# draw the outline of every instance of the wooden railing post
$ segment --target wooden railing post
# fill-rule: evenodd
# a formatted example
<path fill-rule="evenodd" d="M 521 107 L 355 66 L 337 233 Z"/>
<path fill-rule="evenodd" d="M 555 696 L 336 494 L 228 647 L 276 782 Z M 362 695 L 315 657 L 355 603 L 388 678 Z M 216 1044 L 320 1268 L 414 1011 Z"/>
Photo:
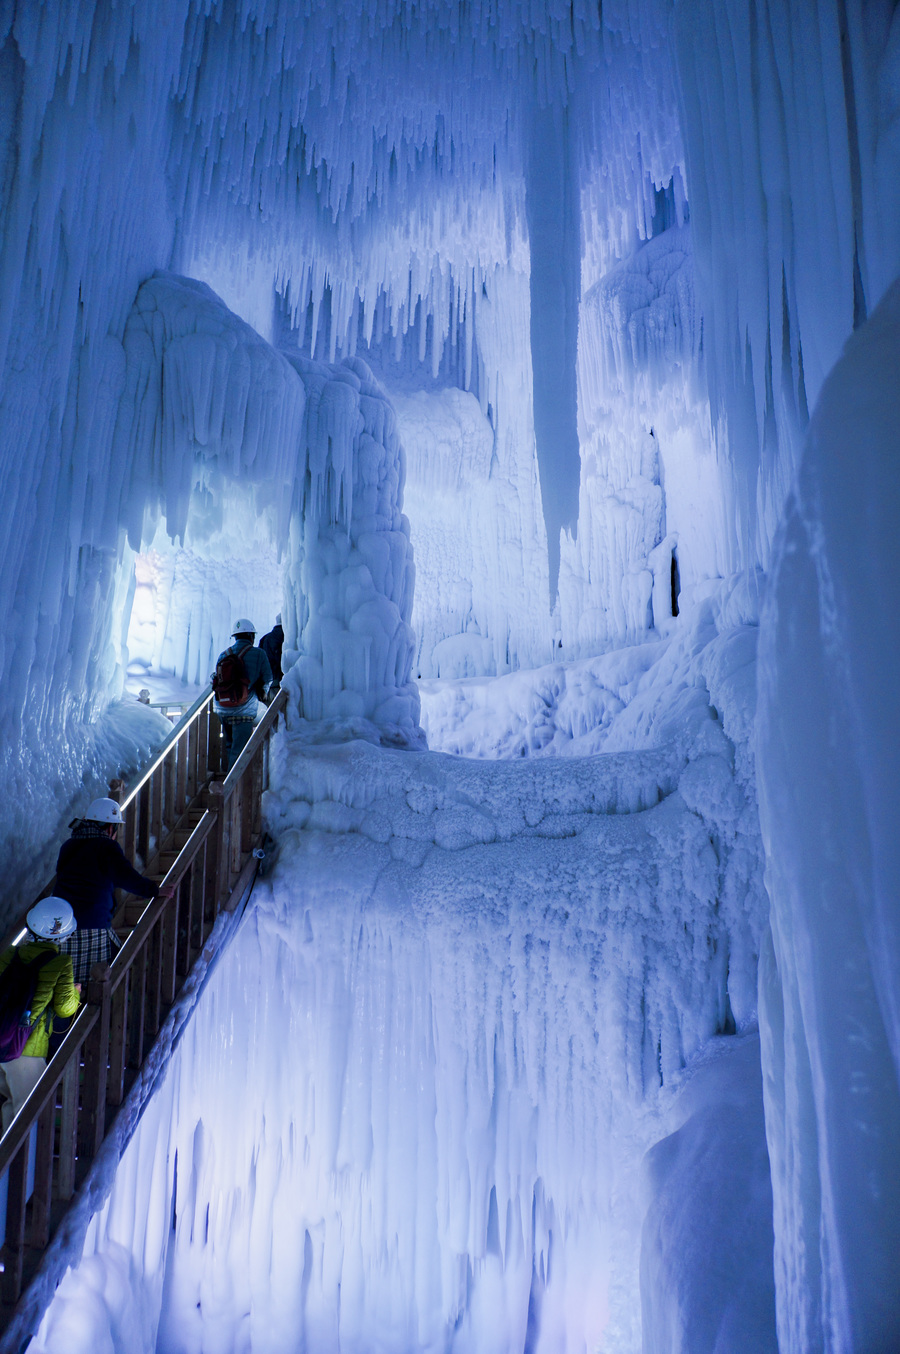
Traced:
<path fill-rule="evenodd" d="M 97 1154 L 106 1130 L 107 1078 L 109 1059 L 110 1013 L 110 973 L 108 963 L 98 963 L 93 966 L 87 992 L 88 1003 L 100 1007 L 100 1017 L 85 1042 L 83 1095 L 78 1138 L 79 1154 L 92 1158 Z"/>
<path fill-rule="evenodd" d="M 150 828 L 150 818 L 153 784 L 153 775 L 142 786 L 137 797 L 137 850 L 142 865 L 146 866 L 149 856 Z"/>
<path fill-rule="evenodd" d="M 74 1058 L 67 1065 L 62 1081 L 59 1139 L 59 1157 L 57 1190 L 60 1198 L 65 1201 L 71 1198 L 75 1188 L 75 1176 L 79 1062 Z"/>
<path fill-rule="evenodd" d="M 204 890 L 204 906 L 201 921 L 201 948 L 205 937 L 206 913 L 211 903 L 213 919 L 218 912 L 223 886 L 223 875 L 228 871 L 228 857 L 227 806 L 222 783 L 214 782 L 209 785 L 206 795 L 207 808 L 216 814 L 216 821 L 212 830 L 206 862 L 206 886 Z"/>
<path fill-rule="evenodd" d="M 30 1225 L 28 1231 L 28 1245 L 42 1250 L 49 1242 L 50 1219 L 52 1200 L 53 1157 L 56 1118 L 56 1095 L 53 1099 L 41 1112 L 38 1118 L 38 1129 L 36 1137 L 35 1176 Z"/>
<path fill-rule="evenodd" d="M 127 1022 L 129 988 L 131 979 L 130 972 L 126 972 L 120 980 L 111 998 L 109 1046 L 109 1069 L 107 1085 L 107 1103 L 115 1107 L 121 1104 L 124 1096 L 124 1081 L 127 1052 L 128 1031 Z"/>
<path fill-rule="evenodd" d="M 21 1290 L 24 1254 L 27 1172 L 30 1141 L 25 1137 L 8 1170 L 8 1182 L 5 1243 L 2 1251 L 3 1269 L 2 1281 L 4 1301 L 9 1304 L 17 1303 Z"/>

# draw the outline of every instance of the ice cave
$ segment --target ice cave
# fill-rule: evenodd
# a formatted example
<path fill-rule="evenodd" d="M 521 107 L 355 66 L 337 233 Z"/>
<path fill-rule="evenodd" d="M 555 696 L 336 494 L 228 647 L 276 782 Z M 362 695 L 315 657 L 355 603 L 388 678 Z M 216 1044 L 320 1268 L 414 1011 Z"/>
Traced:
<path fill-rule="evenodd" d="M 900 13 L 899 0 L 3 0 L 0 4 L 0 562 L 0 798 L 4 923 L 18 916 L 48 878 L 69 825 L 118 768 L 143 765 L 170 725 L 136 694 L 194 698 L 240 615 L 284 624 L 288 726 L 276 738 L 264 808 L 271 858 L 98 1205 L 66 1233 L 66 1270 L 27 1348 L 34 1354 L 896 1354 L 900 1347 L 900 711 L 892 674 L 900 669 Z"/>

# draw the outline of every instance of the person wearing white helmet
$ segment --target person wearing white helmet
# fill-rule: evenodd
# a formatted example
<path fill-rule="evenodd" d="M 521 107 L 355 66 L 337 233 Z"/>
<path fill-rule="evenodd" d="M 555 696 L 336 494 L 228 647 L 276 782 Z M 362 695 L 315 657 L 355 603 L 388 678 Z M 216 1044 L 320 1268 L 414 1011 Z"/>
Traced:
<path fill-rule="evenodd" d="M 85 982 L 89 977 L 93 963 L 111 961 L 121 944 L 111 927 L 117 887 L 139 897 L 171 896 L 173 890 L 167 886 L 162 888 L 152 879 L 142 876 L 130 865 L 116 839 L 118 828 L 123 821 L 120 805 L 110 798 L 99 798 L 91 804 L 82 820 L 76 823 L 69 839 L 60 850 L 56 867 L 55 892 L 71 904 L 77 925 L 75 933 L 63 942 L 61 948 L 72 957 L 76 982 Z"/>
<path fill-rule="evenodd" d="M 261 649 L 254 647 L 255 627 L 249 619 L 243 618 L 236 621 L 233 631 L 234 644 L 219 655 L 211 682 L 214 694 L 214 711 L 222 723 L 227 756 L 227 769 L 231 769 L 251 736 L 258 713 L 260 700 L 264 699 L 272 682 L 272 671 L 267 656 Z"/>
<path fill-rule="evenodd" d="M 4 1132 L 46 1067 L 53 1016 L 72 1017 L 80 1005 L 79 987 L 74 980 L 71 956 L 60 953 L 60 943 L 75 930 L 75 918 L 70 904 L 56 895 L 39 900 L 27 914 L 28 938 L 22 945 L 10 947 L 0 958 L 0 1044 L 5 1060 L 0 1061 L 0 1095 L 5 1096 L 0 1113 Z M 28 1030 L 23 1047 L 20 1040 Z"/>

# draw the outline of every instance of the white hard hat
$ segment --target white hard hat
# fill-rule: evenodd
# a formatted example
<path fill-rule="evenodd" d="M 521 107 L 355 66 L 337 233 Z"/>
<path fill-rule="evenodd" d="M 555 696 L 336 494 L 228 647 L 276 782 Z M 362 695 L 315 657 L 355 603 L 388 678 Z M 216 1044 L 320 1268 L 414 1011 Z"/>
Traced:
<path fill-rule="evenodd" d="M 76 930 L 76 921 L 70 904 L 64 899 L 51 895 L 37 902 L 27 914 L 26 920 L 29 930 L 39 937 L 56 941 L 64 939 Z"/>
<path fill-rule="evenodd" d="M 124 820 L 119 804 L 111 798 L 99 798 L 92 803 L 84 816 L 86 820 L 104 824 L 122 824 Z"/>
<path fill-rule="evenodd" d="M 233 636 L 244 634 L 256 635 L 256 628 L 253 623 L 247 618 L 243 618 L 237 620 L 232 631 Z"/>

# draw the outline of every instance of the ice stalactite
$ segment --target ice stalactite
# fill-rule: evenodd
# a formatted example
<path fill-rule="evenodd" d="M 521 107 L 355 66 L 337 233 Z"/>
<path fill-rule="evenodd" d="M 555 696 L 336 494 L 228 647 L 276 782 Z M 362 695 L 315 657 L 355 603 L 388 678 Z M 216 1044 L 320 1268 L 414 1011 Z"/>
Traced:
<path fill-rule="evenodd" d="M 780 535 L 761 628 L 759 761 L 761 812 L 771 900 L 771 939 L 764 949 L 760 986 L 767 1120 L 773 1175 L 780 1349 L 786 1354 L 823 1350 L 890 1350 L 900 1343 L 900 1291 L 896 1282 L 900 1235 L 900 1009 L 900 935 L 897 922 L 900 869 L 895 751 L 900 735 L 894 677 L 900 658 L 896 589 L 900 568 L 897 526 L 900 507 L 895 396 L 900 385 L 900 286 L 897 282 L 853 339 L 822 389 Z"/>
<path fill-rule="evenodd" d="M 673 21 L 699 304 L 703 316 L 705 361 L 714 425 L 733 469 L 737 543 L 745 562 L 766 564 L 811 407 L 852 326 L 876 303 L 900 267 L 900 239 L 892 209 L 896 191 L 883 172 L 889 158 L 896 164 L 896 107 L 885 92 L 896 85 L 900 24 L 894 6 L 882 3 L 775 0 L 753 6 L 736 0 L 714 7 L 695 0 L 677 7 Z M 815 203 L 815 222 L 797 205 Z"/>
<path fill-rule="evenodd" d="M 553 105 L 534 108 L 527 179 L 526 202 L 530 255 L 530 326 L 535 442 L 548 547 L 550 604 L 555 603 L 559 577 L 561 532 L 577 533 L 580 459 L 577 420 L 577 342 L 581 274 L 580 195 L 572 113 L 566 106 Z"/>

